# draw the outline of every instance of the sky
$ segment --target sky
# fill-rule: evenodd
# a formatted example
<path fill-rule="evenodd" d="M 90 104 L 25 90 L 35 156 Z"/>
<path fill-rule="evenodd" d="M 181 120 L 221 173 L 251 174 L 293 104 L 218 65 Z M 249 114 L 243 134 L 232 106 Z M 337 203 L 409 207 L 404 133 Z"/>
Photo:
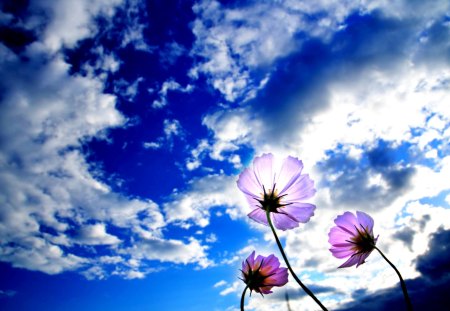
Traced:
<path fill-rule="evenodd" d="M 241 263 L 254 249 L 259 255 L 280 255 L 269 228 L 246 217 L 251 209 L 235 184 L 239 175 L 259 154 L 272 153 L 280 159 L 289 155 L 301 159 L 318 192 L 308 201 L 317 206 L 313 218 L 295 229 L 279 233 L 292 266 L 300 278 L 330 310 L 364 310 L 401 309 L 404 303 L 396 274 L 377 252 L 370 255 L 366 263 L 357 268 L 336 269 L 344 262 L 331 256 L 327 236 L 335 218 L 346 211 L 363 211 L 374 217 L 377 245 L 402 273 L 416 310 L 441 310 L 450 307 L 445 297 L 450 287 L 450 3 L 446 0 L 299 1 L 137 0 L 4 0 L 0 5 L 0 310 L 238 310 L 244 283 L 239 279 Z M 284 294 L 288 293 L 291 309 L 316 310 L 318 306 L 291 281 L 268 296 L 246 296 L 246 310 L 288 310 Z"/>

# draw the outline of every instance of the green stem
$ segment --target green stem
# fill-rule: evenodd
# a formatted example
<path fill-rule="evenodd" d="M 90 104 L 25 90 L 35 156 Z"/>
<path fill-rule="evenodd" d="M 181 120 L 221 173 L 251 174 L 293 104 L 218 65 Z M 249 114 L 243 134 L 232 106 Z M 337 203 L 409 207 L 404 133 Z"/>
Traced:
<path fill-rule="evenodd" d="M 247 285 L 244 290 L 242 294 L 241 299 L 240 305 L 241 311 L 244 311 L 244 304 L 245 294 L 248 288 L 248 285 Z"/>
<path fill-rule="evenodd" d="M 301 281 L 296 275 L 291 267 L 283 249 L 282 245 L 277 235 L 272 223 L 270 216 L 270 212 L 268 208 L 266 210 L 266 214 L 269 225 L 274 235 L 275 239 L 280 251 L 283 258 L 291 274 L 303 290 L 320 306 L 322 310 L 327 311 L 326 307 L 320 302 L 317 298 Z"/>
<path fill-rule="evenodd" d="M 407 290 L 406 285 L 400 273 L 397 268 L 393 265 L 381 251 L 382 250 L 378 249 L 375 245 L 375 248 L 380 254 L 396 272 L 400 280 L 401 287 L 403 292 L 408 311 L 412 311 L 413 309 L 412 304 L 409 297 Z"/>

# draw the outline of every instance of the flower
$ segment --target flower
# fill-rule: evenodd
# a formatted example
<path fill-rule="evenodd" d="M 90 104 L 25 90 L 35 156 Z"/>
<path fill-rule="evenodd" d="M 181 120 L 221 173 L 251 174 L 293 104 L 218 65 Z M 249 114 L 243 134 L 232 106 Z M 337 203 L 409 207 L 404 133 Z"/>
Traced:
<path fill-rule="evenodd" d="M 303 164 L 301 160 L 290 156 L 284 159 L 279 170 L 274 169 L 274 156 L 271 154 L 264 154 L 254 159 L 253 164 L 253 168 L 246 168 L 240 175 L 237 182 L 238 188 L 245 194 L 246 198 L 253 210 L 247 215 L 257 222 L 268 225 L 266 214 L 266 209 L 270 211 L 271 219 L 276 228 L 283 230 L 291 229 L 297 227 L 299 223 L 305 223 L 309 221 L 310 217 L 314 215 L 315 205 L 301 202 L 303 200 L 311 198 L 315 194 L 314 183 L 307 174 L 302 174 Z"/>
<path fill-rule="evenodd" d="M 364 263 L 366 259 L 374 249 L 378 238 L 374 238 L 373 230 L 374 222 L 371 216 L 363 212 L 357 211 L 356 216 L 350 212 L 346 212 L 342 215 L 339 215 L 334 221 L 337 226 L 330 229 L 329 236 L 329 242 L 332 246 L 330 250 L 335 258 L 342 258 L 351 257 L 345 262 L 338 268 L 349 267 L 356 264 L 358 266 Z"/>
<path fill-rule="evenodd" d="M 280 287 L 284 285 L 288 282 L 288 275 L 287 268 L 280 268 L 280 263 L 277 257 L 272 254 L 267 257 L 259 255 L 255 258 L 255 250 L 249 256 L 242 264 L 242 271 L 243 280 L 251 291 L 263 294 L 267 294 L 272 293 L 271 289 L 274 285 Z"/>

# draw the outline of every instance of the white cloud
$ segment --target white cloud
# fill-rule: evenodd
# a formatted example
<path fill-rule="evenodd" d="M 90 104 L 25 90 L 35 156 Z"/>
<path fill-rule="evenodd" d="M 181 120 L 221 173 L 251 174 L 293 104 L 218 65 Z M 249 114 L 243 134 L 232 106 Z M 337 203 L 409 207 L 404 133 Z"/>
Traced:
<path fill-rule="evenodd" d="M 117 244 L 121 242 L 117 237 L 106 232 L 105 224 L 98 223 L 100 224 L 82 226 L 77 236 L 76 237 L 76 241 L 81 244 L 88 245 L 112 245 Z"/>
<path fill-rule="evenodd" d="M 185 87 L 182 87 L 179 83 L 172 79 L 168 79 L 170 80 L 165 81 L 162 86 L 158 93 L 159 95 L 159 99 L 153 101 L 152 106 L 153 108 L 158 109 L 165 107 L 168 103 L 168 101 L 167 96 L 169 91 L 176 91 L 184 93 L 189 93 L 193 91 L 193 86 L 189 84 Z"/>
<path fill-rule="evenodd" d="M 156 142 L 144 142 L 143 145 L 144 148 L 147 149 L 154 149 L 152 150 L 158 149 L 162 147 L 162 143 Z"/>
<path fill-rule="evenodd" d="M 221 297 L 222 296 L 226 296 L 227 295 L 238 291 L 238 289 L 240 289 L 241 282 L 237 281 L 235 281 L 228 287 L 220 292 Z"/>
<path fill-rule="evenodd" d="M 165 120 L 164 121 L 164 132 L 166 136 L 167 139 L 171 139 L 172 137 L 181 135 L 182 133 L 182 128 L 178 120 L 175 119 L 171 120 L 167 119 Z"/>
<path fill-rule="evenodd" d="M 80 1 L 75 1 L 68 3 L 65 1 L 53 1 L 31 1 L 31 11 L 38 11 L 43 10 L 50 15 L 49 23 L 45 29 L 43 41 L 46 47 L 51 51 L 56 52 L 64 46 L 72 47 L 80 40 L 92 36 L 98 30 L 93 22 L 93 18 L 101 14 L 108 17 L 112 17 L 117 6 L 122 3 L 122 0 L 108 1 L 110 0 Z M 32 19 L 30 22 L 34 22 Z"/>
<path fill-rule="evenodd" d="M 181 140 L 185 140 L 185 131 L 182 126 L 180 122 L 176 119 L 164 119 L 163 124 L 163 135 L 156 138 L 156 140 L 148 142 L 143 142 L 142 146 L 146 149 L 156 150 L 161 148 L 166 147 L 170 150 L 172 150 L 176 139 Z"/>
<path fill-rule="evenodd" d="M 151 53 L 157 48 L 152 46 L 147 43 L 145 38 L 144 31 L 146 27 L 145 23 L 141 19 L 148 18 L 145 12 L 146 8 L 142 1 L 134 0 L 129 0 L 125 2 L 125 7 L 123 8 L 124 18 L 125 27 L 121 31 L 122 38 L 121 47 L 125 47 L 129 45 L 133 45 L 134 49 Z"/>
<path fill-rule="evenodd" d="M 226 207 L 230 217 L 235 218 L 242 215 L 245 211 L 238 208 L 241 206 L 246 206 L 245 200 L 240 194 L 236 186 L 236 177 L 232 176 L 216 175 L 211 175 L 196 179 L 189 182 L 188 189 L 182 192 L 176 192 L 171 195 L 170 201 L 164 203 L 163 208 L 168 222 L 176 223 L 181 226 L 188 227 L 194 225 L 202 227 L 206 227 L 209 223 L 212 208 L 219 207 Z"/>
<path fill-rule="evenodd" d="M 133 101 L 138 94 L 139 92 L 139 84 L 144 81 L 144 77 L 139 77 L 132 83 L 127 82 L 126 80 L 122 79 L 115 81 L 114 86 L 115 94 L 119 95 L 125 98 L 129 101 Z"/>
<path fill-rule="evenodd" d="M 191 156 L 186 161 L 186 166 L 188 170 L 193 170 L 199 168 L 206 155 L 210 158 L 217 161 L 227 161 L 232 164 L 236 168 L 242 168 L 241 157 L 233 152 L 238 151 L 241 145 L 250 144 L 254 132 L 258 133 L 262 125 L 260 121 L 250 117 L 249 109 L 244 109 L 238 108 L 225 111 L 221 110 L 205 115 L 202 120 L 202 124 L 206 126 L 212 135 L 212 140 L 211 144 L 207 139 L 200 139 L 197 146 L 191 150 Z M 256 144 L 253 140 L 252 144 Z"/>
<path fill-rule="evenodd" d="M 174 240 L 170 239 L 166 240 L 157 238 L 144 238 L 134 243 L 130 250 L 126 250 L 127 253 L 131 253 L 133 257 L 138 259 L 157 260 L 161 262 L 171 262 L 181 264 L 187 264 L 194 263 L 199 265 L 200 267 L 205 268 L 211 265 L 212 263 L 207 257 L 206 251 L 207 247 L 202 245 L 199 241 L 192 237 L 188 239 L 188 243 L 178 240 Z"/>
<path fill-rule="evenodd" d="M 205 239 L 205 242 L 210 243 L 214 243 L 218 241 L 217 235 L 213 233 L 209 234 Z"/>
<path fill-rule="evenodd" d="M 77 269 L 88 263 L 88 260 L 72 254 L 65 254 L 59 246 L 49 243 L 43 239 L 30 236 L 14 240 L 8 239 L 8 241 L 13 241 L 18 244 L 14 246 L 9 246 L 5 245 L 1 247 L 0 254 L 2 261 L 10 262 L 15 267 L 44 272 L 50 274 L 54 274 Z"/>
<path fill-rule="evenodd" d="M 233 101 L 252 92 L 264 78 L 253 81 L 246 66 L 252 67 L 269 64 L 275 59 L 292 51 L 296 44 L 293 38 L 301 24 L 301 17 L 297 14 L 293 14 L 282 5 L 272 6 L 266 3 L 259 3 L 241 8 L 225 9 L 216 1 L 204 1 L 194 5 L 193 10 L 198 15 L 193 25 L 193 31 L 197 38 L 194 50 L 196 54 L 206 58 L 206 61 L 193 68 L 191 73 L 194 78 L 201 72 L 210 77 L 210 83 L 223 94 L 228 101 Z"/>
<path fill-rule="evenodd" d="M 191 157 L 186 160 L 186 168 L 191 171 L 197 169 L 201 164 L 205 152 L 211 149 L 210 145 L 206 139 L 201 139 L 195 148 L 191 150 Z"/>
<path fill-rule="evenodd" d="M 175 239 L 165 240 L 162 231 L 165 221 L 158 205 L 152 201 L 128 197 L 123 194 L 116 193 L 106 184 L 98 179 L 102 174 L 95 165 L 88 163 L 82 151 L 82 145 L 94 137 L 100 139 L 107 138 L 109 129 L 126 125 L 127 120 L 116 108 L 116 96 L 104 93 L 105 76 L 94 76 L 97 68 L 106 71 L 118 70 L 114 55 L 100 49 L 94 54 L 106 58 L 93 64 L 92 70 L 86 64 L 87 76 L 71 75 L 69 65 L 59 49 L 74 46 L 77 41 L 96 34 L 96 27 L 92 19 L 100 13 L 105 19 L 114 16 L 116 2 L 96 1 L 92 2 L 80 1 L 68 5 L 61 2 L 31 2 L 31 13 L 38 8 L 48 15 L 48 19 L 38 40 L 25 48 L 20 57 L 0 43 L 0 70 L 2 95 L 0 109 L 0 139 L 2 146 L 0 153 L 0 195 L 1 207 L 0 235 L 3 239 L 0 248 L 0 261 L 9 262 L 12 266 L 54 274 L 72 270 L 80 271 L 88 278 L 105 278 L 112 274 L 128 278 L 140 278 L 155 270 L 156 262 L 172 262 L 207 267 L 210 262 L 200 241 L 192 239 L 187 242 Z M 168 139 L 182 135 L 183 131 L 177 120 L 168 120 L 164 125 L 164 132 Z M 139 78 L 127 91 L 130 96 L 136 95 Z M 143 245 L 143 250 L 137 252 L 128 245 L 132 242 Z M 109 245 L 107 252 L 103 246 Z"/>
<path fill-rule="evenodd" d="M 214 288 L 225 286 L 227 283 L 225 280 L 222 280 L 218 282 L 213 285 Z"/>

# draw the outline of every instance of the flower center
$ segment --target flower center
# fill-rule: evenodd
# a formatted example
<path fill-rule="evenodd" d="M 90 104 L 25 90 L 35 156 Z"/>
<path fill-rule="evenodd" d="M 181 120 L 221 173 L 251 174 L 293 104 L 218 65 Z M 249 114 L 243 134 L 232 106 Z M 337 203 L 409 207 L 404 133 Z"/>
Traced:
<path fill-rule="evenodd" d="M 369 252 L 373 250 L 375 246 L 375 241 L 373 236 L 369 233 L 368 229 L 361 226 L 363 230 L 361 230 L 357 228 L 358 234 L 352 237 L 351 240 L 352 244 L 354 244 L 354 250 L 363 253 Z"/>
<path fill-rule="evenodd" d="M 281 197 L 279 196 L 275 190 L 276 189 L 272 189 L 272 190 L 268 192 L 264 191 L 263 198 L 260 202 L 261 204 L 261 208 L 264 210 L 269 210 L 269 212 L 276 212 L 278 208 L 283 206 L 280 202 Z"/>
<path fill-rule="evenodd" d="M 272 273 L 268 275 L 265 275 L 261 273 L 261 269 L 263 265 L 264 261 L 261 261 L 261 262 L 258 268 L 254 269 L 252 269 L 252 268 L 248 261 L 247 262 L 248 268 L 248 272 L 244 274 L 244 281 L 248 286 L 251 290 L 255 290 L 256 292 L 260 292 L 259 288 L 265 286 L 269 285 L 270 284 L 265 284 L 265 280 L 275 274 L 276 273 Z"/>
<path fill-rule="evenodd" d="M 261 204 L 260 208 L 265 211 L 267 210 L 270 212 L 278 213 L 277 209 L 284 206 L 292 204 L 293 203 L 281 203 L 281 198 L 288 195 L 289 194 L 278 195 L 277 191 L 276 187 L 275 189 L 276 184 L 274 184 L 272 189 L 267 192 L 264 186 L 263 187 L 264 194 L 261 194 L 261 199 L 255 198 L 256 197 L 253 198 Z"/>

